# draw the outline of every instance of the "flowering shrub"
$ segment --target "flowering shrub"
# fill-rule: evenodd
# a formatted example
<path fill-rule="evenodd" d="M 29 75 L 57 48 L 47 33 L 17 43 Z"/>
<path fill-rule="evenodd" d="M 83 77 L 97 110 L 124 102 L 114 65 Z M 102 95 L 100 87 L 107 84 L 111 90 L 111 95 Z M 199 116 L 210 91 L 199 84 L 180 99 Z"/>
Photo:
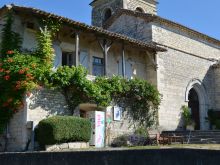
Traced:
<path fill-rule="evenodd" d="M 44 76 L 49 72 L 52 64 L 52 60 L 53 54 L 51 46 L 51 36 L 46 29 L 39 32 L 38 37 L 38 47 L 36 51 L 32 53 L 22 53 L 20 50 L 20 39 L 19 35 L 11 31 L 12 23 L 13 19 L 11 13 L 5 18 L 7 19 L 3 29 L 3 33 L 1 47 L 0 73 L 0 127 L 0 134 L 6 125 L 13 116 L 16 113 L 24 107 L 24 102 L 23 104 L 25 94 L 29 95 L 31 90 L 34 89 L 45 80 Z"/>

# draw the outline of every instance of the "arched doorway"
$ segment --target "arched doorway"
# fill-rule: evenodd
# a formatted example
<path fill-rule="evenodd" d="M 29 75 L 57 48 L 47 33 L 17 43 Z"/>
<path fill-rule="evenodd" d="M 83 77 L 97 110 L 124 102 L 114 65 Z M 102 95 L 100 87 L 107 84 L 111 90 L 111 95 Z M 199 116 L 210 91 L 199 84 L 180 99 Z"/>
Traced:
<path fill-rule="evenodd" d="M 185 96 L 185 100 L 188 104 L 188 106 L 192 109 L 193 117 L 194 120 L 197 124 L 196 129 L 205 130 L 209 130 L 209 124 L 206 119 L 207 118 L 207 114 L 209 107 L 209 102 L 210 104 L 209 98 L 207 94 L 206 89 L 202 82 L 198 79 L 192 79 L 188 84 L 186 88 Z"/>
<path fill-rule="evenodd" d="M 191 110 L 192 118 L 195 123 L 195 130 L 200 130 L 200 107 L 199 98 L 197 93 L 195 89 L 192 88 L 189 92 L 188 101 L 189 99 L 188 106 Z"/>

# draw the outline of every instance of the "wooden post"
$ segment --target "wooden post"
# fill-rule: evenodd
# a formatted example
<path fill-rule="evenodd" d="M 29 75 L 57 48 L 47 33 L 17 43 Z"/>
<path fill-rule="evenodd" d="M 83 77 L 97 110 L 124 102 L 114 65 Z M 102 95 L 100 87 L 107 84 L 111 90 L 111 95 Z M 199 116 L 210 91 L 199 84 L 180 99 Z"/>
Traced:
<path fill-rule="evenodd" d="M 110 48 L 113 43 L 111 40 L 110 42 L 106 39 L 100 39 L 102 40 L 98 40 L 103 52 L 104 56 L 104 76 L 107 76 L 108 72 L 107 68 L 108 60 L 108 52 Z"/>
<path fill-rule="evenodd" d="M 79 33 L 77 32 L 75 32 L 75 65 L 76 67 L 79 66 Z"/>
<path fill-rule="evenodd" d="M 124 79 L 125 77 L 125 51 L 124 42 L 122 45 L 122 75 Z"/>
<path fill-rule="evenodd" d="M 108 49 L 107 45 L 107 41 L 105 40 L 103 41 L 104 53 L 104 75 L 107 76 L 107 71 L 108 57 L 108 52 L 107 47 Z"/>

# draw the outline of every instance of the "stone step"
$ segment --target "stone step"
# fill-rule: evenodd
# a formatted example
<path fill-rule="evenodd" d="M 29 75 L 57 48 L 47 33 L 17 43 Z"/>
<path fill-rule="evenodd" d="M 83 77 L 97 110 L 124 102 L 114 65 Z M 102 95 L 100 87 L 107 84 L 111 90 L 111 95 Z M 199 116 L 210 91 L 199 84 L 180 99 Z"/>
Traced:
<path fill-rule="evenodd" d="M 173 135 L 179 136 L 183 136 L 184 138 L 185 143 L 194 144 L 220 144 L 220 131 L 189 131 L 165 131 L 161 133 L 163 134 L 162 135 L 170 136 Z"/>

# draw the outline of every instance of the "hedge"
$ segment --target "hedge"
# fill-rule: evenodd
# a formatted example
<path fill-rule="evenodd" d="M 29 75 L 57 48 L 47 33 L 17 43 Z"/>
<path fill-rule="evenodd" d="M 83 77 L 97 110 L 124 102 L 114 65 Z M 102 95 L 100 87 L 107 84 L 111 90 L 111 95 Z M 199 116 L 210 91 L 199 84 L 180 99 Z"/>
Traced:
<path fill-rule="evenodd" d="M 90 140 L 91 132 L 91 124 L 89 120 L 81 118 L 69 116 L 55 116 L 43 120 L 41 121 L 40 122 L 36 130 L 36 139 L 41 146 L 57 144 L 71 142 L 87 142 Z"/>

